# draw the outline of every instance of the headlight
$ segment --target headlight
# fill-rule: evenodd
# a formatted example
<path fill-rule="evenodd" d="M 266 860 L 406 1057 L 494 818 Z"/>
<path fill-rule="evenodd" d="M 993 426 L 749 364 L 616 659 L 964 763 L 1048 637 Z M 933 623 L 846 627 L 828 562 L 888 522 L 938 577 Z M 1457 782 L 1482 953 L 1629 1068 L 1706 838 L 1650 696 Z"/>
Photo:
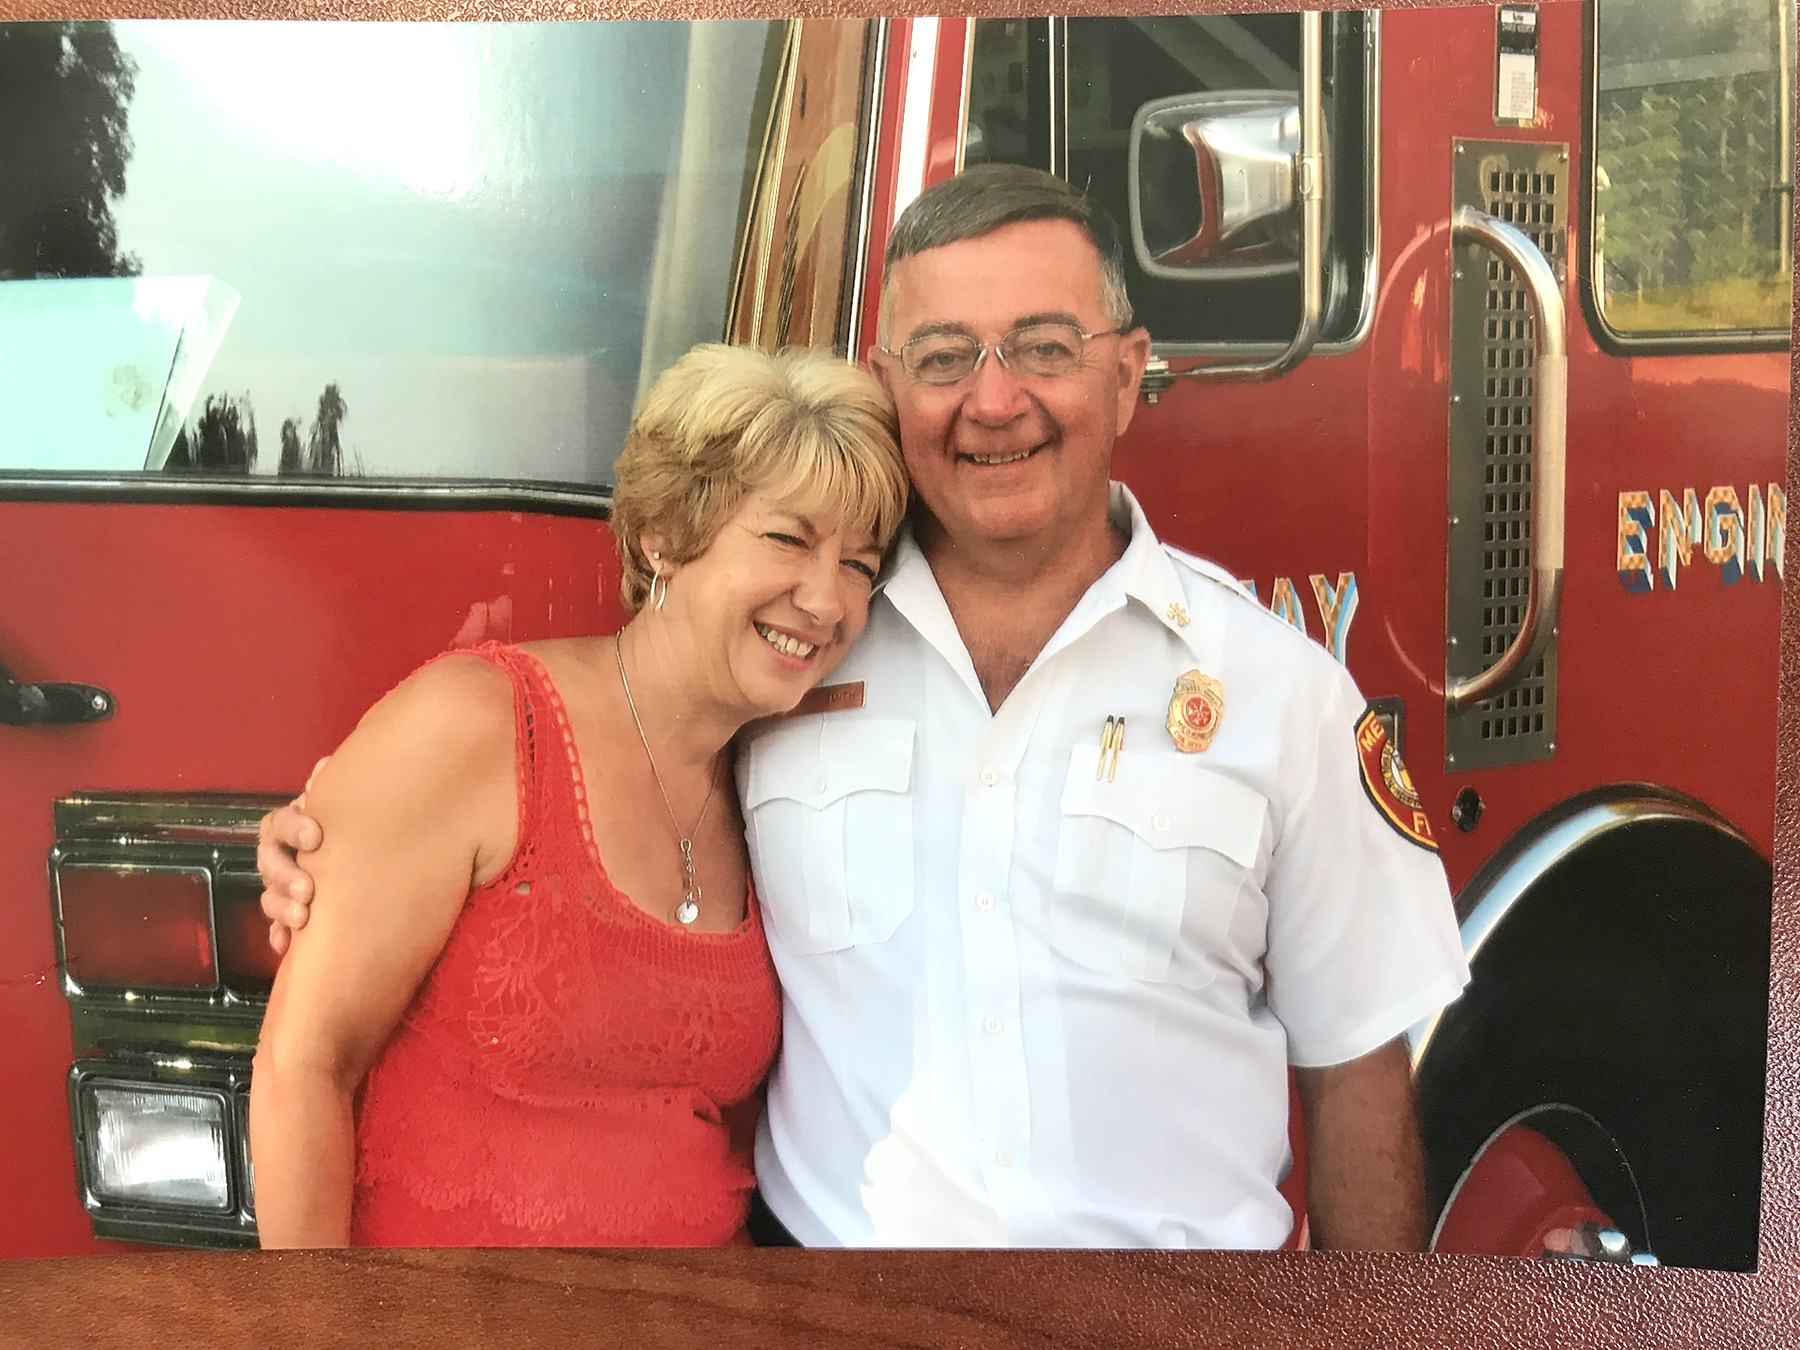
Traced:
<path fill-rule="evenodd" d="M 80 1085 L 86 1117 L 87 1179 L 92 1194 L 101 1202 L 174 1207 L 223 1213 L 232 1209 L 229 1157 L 227 1100 L 223 1093 L 91 1080 Z"/>
<path fill-rule="evenodd" d="M 236 1056 L 167 1056 L 123 1051 L 112 1055 L 82 1057 L 70 1068 L 69 1093 L 80 1193 L 97 1237 L 204 1247 L 255 1247 L 257 1230 L 250 1209 L 246 1118 L 251 1062 Z"/>

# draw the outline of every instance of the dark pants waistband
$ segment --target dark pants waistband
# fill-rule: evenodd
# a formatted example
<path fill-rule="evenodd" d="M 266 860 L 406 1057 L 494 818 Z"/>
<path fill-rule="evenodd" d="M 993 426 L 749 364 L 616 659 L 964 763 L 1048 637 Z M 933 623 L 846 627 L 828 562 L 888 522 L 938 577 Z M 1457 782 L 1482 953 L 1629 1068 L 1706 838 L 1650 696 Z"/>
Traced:
<path fill-rule="evenodd" d="M 759 1189 L 753 1192 L 750 1209 L 746 1222 L 746 1228 L 754 1244 L 759 1247 L 801 1247 L 802 1245 L 768 1207 Z"/>

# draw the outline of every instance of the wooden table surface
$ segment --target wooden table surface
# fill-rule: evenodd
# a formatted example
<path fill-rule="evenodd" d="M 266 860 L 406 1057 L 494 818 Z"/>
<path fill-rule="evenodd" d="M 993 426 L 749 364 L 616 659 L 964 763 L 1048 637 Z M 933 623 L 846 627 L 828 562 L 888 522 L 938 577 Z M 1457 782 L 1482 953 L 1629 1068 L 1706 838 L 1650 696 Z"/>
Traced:
<path fill-rule="evenodd" d="M 353 1346 L 386 1349 L 483 1345 L 701 1347 L 1105 1346 L 1586 1347 L 1800 1346 L 1800 945 L 1800 631 L 1800 545 L 1790 536 L 1781 673 L 1775 910 L 1761 1267 L 1754 1275 L 1543 1264 L 1504 1258 L 1383 1257 L 1352 1254 L 707 1251 L 679 1253 L 448 1251 L 245 1254 L 168 1252 L 0 1263 L 0 1346 Z M 0 19 L 82 15 L 352 18 L 576 18 L 878 12 L 868 1 L 689 0 L 662 8 L 645 0 L 509 0 L 471 4 L 450 0 L 143 0 L 78 7 L 65 0 L 0 0 Z M 1175 5 L 1075 0 L 1055 7 L 1067 13 L 1173 9 Z M 1281 0 L 1189 0 L 1182 10 L 1285 8 Z M 1046 6 L 970 1 L 957 13 L 1041 12 Z M 1796 460 L 1790 431 L 1790 492 Z"/>

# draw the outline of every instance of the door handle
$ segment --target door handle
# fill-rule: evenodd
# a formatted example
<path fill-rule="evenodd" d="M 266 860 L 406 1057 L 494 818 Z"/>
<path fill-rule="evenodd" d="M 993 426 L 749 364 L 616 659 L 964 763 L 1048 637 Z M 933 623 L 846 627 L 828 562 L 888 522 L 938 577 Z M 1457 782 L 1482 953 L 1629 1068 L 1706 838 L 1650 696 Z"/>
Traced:
<path fill-rule="evenodd" d="M 1480 244 L 1500 255 L 1523 281 L 1533 309 L 1534 327 L 1531 481 L 1532 493 L 1529 587 L 1518 633 L 1495 663 L 1475 676 L 1447 683 L 1446 701 L 1451 711 L 1462 711 L 1500 693 L 1533 670 L 1556 632 L 1564 563 L 1566 425 L 1567 421 L 1567 318 L 1560 285 L 1549 261 L 1524 231 L 1489 214 L 1462 205 L 1452 216 L 1453 242 Z"/>
<path fill-rule="evenodd" d="M 65 725 L 96 722 L 112 718 L 117 704 L 109 691 L 92 685 L 64 682 L 22 683 L 4 666 L 0 664 L 0 725 L 18 726 L 41 725 Z"/>

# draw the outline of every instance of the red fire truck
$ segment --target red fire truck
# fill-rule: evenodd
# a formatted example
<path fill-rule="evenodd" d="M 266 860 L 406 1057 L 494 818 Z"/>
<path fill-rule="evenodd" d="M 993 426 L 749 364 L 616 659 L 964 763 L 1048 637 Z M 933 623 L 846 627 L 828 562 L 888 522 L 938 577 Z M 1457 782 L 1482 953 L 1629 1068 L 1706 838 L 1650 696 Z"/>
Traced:
<path fill-rule="evenodd" d="M 1114 461 L 1164 538 L 1227 564 L 1271 609 L 1346 661 L 1406 758 L 1389 776 L 1441 842 L 1475 979 L 1464 997 L 1412 1036 L 1437 1248 L 1750 1268 L 1756 1259 L 1765 1053 L 1775 714 L 1792 262 L 1794 0 L 1555 0 L 1548 4 L 1365 13 L 599 25 L 542 43 L 520 29 L 284 30 L 290 64 L 424 73 L 380 107 L 283 102 L 285 65 L 231 24 L 174 35 L 154 25 L 0 25 L 0 54 L 54 27 L 61 69 L 104 68 L 133 152 L 102 195 L 117 228 L 106 276 L 0 264 L 0 1008 L 8 1091 L 0 1095 L 0 1256 L 102 1252 L 116 1242 L 251 1246 L 256 1226 L 244 1122 L 251 1050 L 273 969 L 256 903 L 254 824 L 397 678 L 450 642 L 587 633 L 619 621 L 605 481 L 632 391 L 694 339 L 870 348 L 890 224 L 920 188 L 977 161 L 1026 162 L 1060 173 L 1111 208 L 1129 236 L 1129 292 L 1156 345 L 1139 412 Z M 187 114 L 221 108 L 260 157 L 208 206 L 204 157 L 168 167 Z M 283 422 L 279 467 L 257 463 L 253 412 L 235 388 L 325 387 L 314 418 Z M 588 111 L 579 137 L 544 120 L 577 93 Z M 94 449 L 136 416 L 125 452 Z M 216 225 L 269 201 L 255 229 Z M 155 293 L 160 272 L 202 280 Z"/>

